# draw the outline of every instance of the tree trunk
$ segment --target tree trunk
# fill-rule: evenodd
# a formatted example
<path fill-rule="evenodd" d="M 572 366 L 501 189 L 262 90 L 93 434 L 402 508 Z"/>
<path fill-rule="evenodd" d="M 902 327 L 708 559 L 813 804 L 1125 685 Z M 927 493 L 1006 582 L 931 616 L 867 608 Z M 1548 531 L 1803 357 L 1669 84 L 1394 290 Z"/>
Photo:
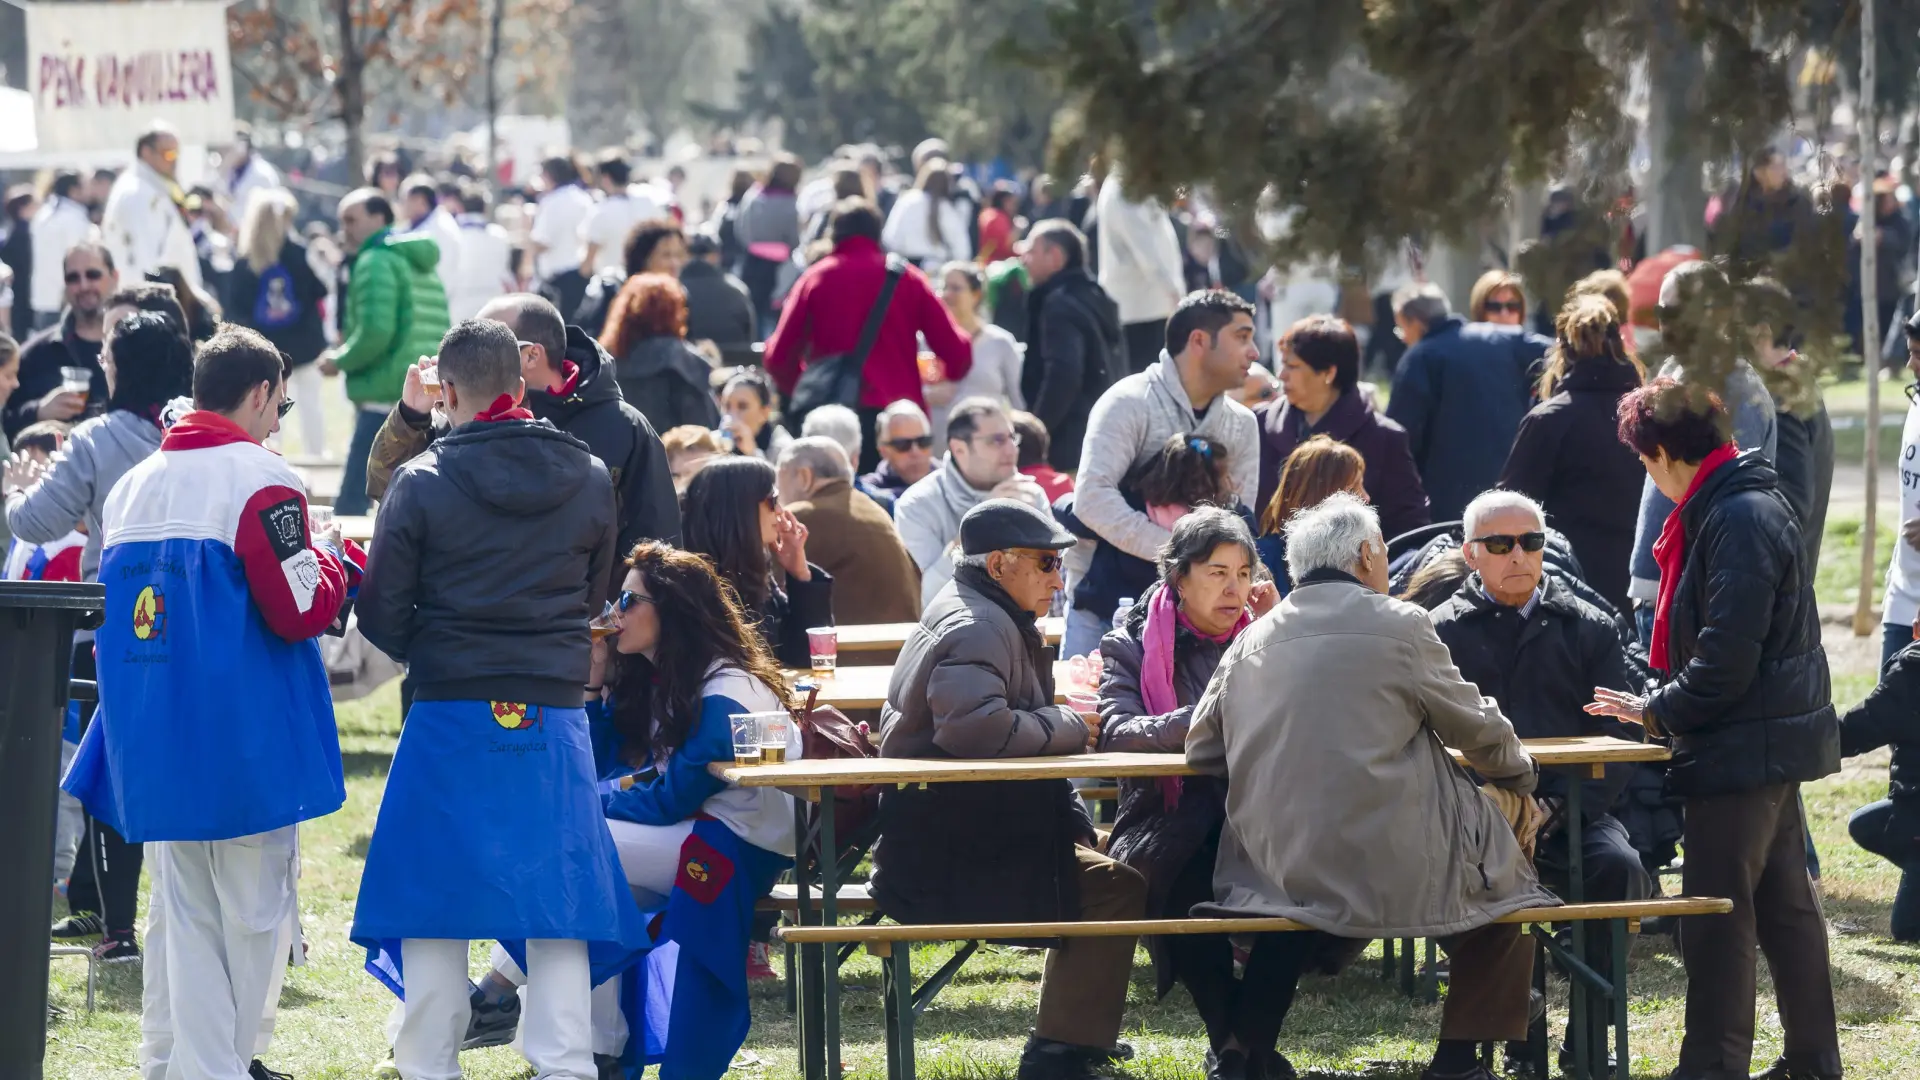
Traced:
<path fill-rule="evenodd" d="M 1880 363 L 1877 274 L 1877 199 L 1870 186 L 1878 164 L 1878 119 L 1875 102 L 1876 53 L 1874 0 L 1861 0 L 1861 44 L 1860 99 L 1857 104 L 1861 186 L 1866 193 L 1860 229 L 1861 233 L 1859 278 L 1862 297 L 1862 354 L 1867 393 L 1866 439 L 1864 445 L 1864 508 L 1861 535 L 1861 568 L 1853 624 L 1854 635 L 1864 637 L 1874 632 L 1879 621 L 1872 603 L 1880 588 L 1875 573 L 1878 468 Z"/>
<path fill-rule="evenodd" d="M 364 175 L 365 150 L 363 136 L 365 112 L 364 61 L 354 24 L 353 0 L 334 0 L 340 59 L 335 90 L 339 107 L 339 117 L 344 127 L 346 163 L 350 187 L 359 185 Z"/>
<path fill-rule="evenodd" d="M 493 203 L 497 205 L 499 194 L 498 167 L 497 126 L 499 111 L 498 88 L 498 67 L 500 43 L 506 0 L 492 0 L 486 58 L 485 84 L 487 125 L 485 159 L 486 167 L 485 182 Z"/>
<path fill-rule="evenodd" d="M 571 55 L 566 91 L 566 114 L 573 146 L 587 152 L 624 143 L 628 133 L 632 78 L 628 30 L 621 0 L 576 0 L 569 11 Z"/>
<path fill-rule="evenodd" d="M 1677 18 L 1677 0 L 1651 0 L 1651 35 L 1648 52 L 1649 105 L 1646 135 L 1650 152 L 1650 167 L 1646 188 L 1639 194 L 1646 207 L 1647 250 L 1650 255 L 1678 243 L 1706 249 L 1704 166 L 1690 136 L 1697 131 L 1704 71 L 1698 45 L 1691 42 Z"/>

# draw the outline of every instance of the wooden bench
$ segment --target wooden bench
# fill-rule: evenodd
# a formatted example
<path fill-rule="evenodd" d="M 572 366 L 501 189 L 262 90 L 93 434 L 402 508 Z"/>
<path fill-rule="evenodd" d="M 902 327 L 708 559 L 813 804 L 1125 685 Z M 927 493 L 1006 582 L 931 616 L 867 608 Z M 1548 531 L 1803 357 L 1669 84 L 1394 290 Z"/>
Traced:
<path fill-rule="evenodd" d="M 1092 922 L 920 925 L 881 924 L 792 926 L 775 930 L 782 941 L 791 945 L 862 944 L 882 962 L 882 988 L 889 1080 L 914 1080 L 913 1021 L 946 981 L 937 975 L 916 993 L 912 985 L 910 954 L 913 943 L 955 941 L 967 943 L 961 952 L 969 955 L 982 941 L 1161 935 L 1300 932 L 1313 928 L 1286 918 L 1190 918 Z M 1659 916 L 1695 916 L 1730 912 L 1732 901 L 1718 898 L 1664 898 L 1644 901 L 1576 904 L 1526 909 L 1499 918 L 1498 923 L 1529 925 L 1535 938 L 1571 975 L 1575 1077 L 1582 1079 L 1605 1072 L 1605 1047 L 1586 1047 L 1586 1031 L 1614 1028 L 1617 1080 L 1629 1080 L 1627 935 L 1637 932 L 1641 919 Z M 1612 940 L 1612 980 L 1599 974 L 1554 941 L 1548 928 L 1554 923 L 1606 922 L 1617 928 Z M 1587 990 L 1602 1001 L 1588 1002 Z M 1544 1054 L 1544 1042 L 1538 1040 L 1537 1052 Z M 957 966 L 951 959 L 943 971 Z M 1590 1022 L 1579 1022 L 1585 1012 Z"/>

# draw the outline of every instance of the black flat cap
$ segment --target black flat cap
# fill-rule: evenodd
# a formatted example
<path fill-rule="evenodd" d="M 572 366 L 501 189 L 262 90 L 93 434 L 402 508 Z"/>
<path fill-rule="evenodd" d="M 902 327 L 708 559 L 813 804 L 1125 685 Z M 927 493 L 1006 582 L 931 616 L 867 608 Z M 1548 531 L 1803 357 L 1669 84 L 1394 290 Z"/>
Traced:
<path fill-rule="evenodd" d="M 1058 524 L 1050 515 L 1026 503 L 1010 499 L 993 499 L 978 504 L 968 511 L 960 522 L 959 538 L 963 555 L 979 555 L 1011 549 L 1059 550 L 1073 546 L 1078 539 Z"/>

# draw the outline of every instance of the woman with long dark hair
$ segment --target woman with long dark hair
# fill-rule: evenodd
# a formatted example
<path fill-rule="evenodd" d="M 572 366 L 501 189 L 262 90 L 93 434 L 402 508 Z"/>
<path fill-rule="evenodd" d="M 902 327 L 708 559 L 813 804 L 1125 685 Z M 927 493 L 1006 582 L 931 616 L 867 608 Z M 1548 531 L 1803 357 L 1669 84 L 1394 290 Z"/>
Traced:
<path fill-rule="evenodd" d="M 634 548 L 615 608 L 617 632 L 595 646 L 587 709 L 606 819 L 625 876 L 644 909 L 666 909 L 658 948 L 673 940 L 678 971 L 738 969 L 747 955 L 755 904 L 791 864 L 796 845 L 791 797 L 768 787 L 744 788 L 713 776 L 708 765 L 733 761 L 732 716 L 748 714 L 786 714 L 789 700 L 781 675 L 734 590 L 704 557 L 649 540 Z M 662 1068 L 687 1080 L 718 1080 L 743 1040 L 749 1022 L 748 1001 L 711 978 L 675 977 L 671 1002 L 646 1002 L 655 980 L 639 977 L 628 989 L 641 1004 L 625 1018 L 631 1048 L 638 1018 L 665 1008 L 674 1013 Z M 468 1038 L 483 1046 L 508 1041 L 518 1018 L 522 967 L 496 945 L 493 970 L 475 992 Z M 612 998 L 629 997 L 617 980 L 595 989 L 596 1051 L 638 1063 L 607 1024 Z M 732 874 L 690 879 L 682 868 L 712 852 L 726 858 Z M 680 1010 L 698 1014 L 701 1039 L 675 1040 L 670 1032 L 685 1031 Z M 799 730 L 788 721 L 784 742 L 788 761 L 803 753 Z M 692 879 L 712 889 L 696 899 L 681 887 Z"/>
<path fill-rule="evenodd" d="M 806 527 L 777 503 L 775 467 L 762 458 L 731 456 L 710 461 L 690 481 L 683 504 L 683 544 L 686 549 L 706 556 L 737 592 L 749 620 L 778 661 L 787 667 L 804 668 L 811 664 L 806 628 L 832 625 L 832 578 L 805 558 Z M 776 566 L 786 578 L 784 589 L 774 577 Z"/>
<path fill-rule="evenodd" d="M 102 517 L 107 497 L 121 477 L 161 447 L 163 409 L 172 398 L 191 394 L 193 362 L 191 349 L 178 323 L 170 315 L 138 310 L 110 326 L 99 358 L 109 389 L 107 411 L 76 426 L 69 435 L 63 458 L 41 467 L 22 457 L 9 461 L 1 483 L 10 533 L 26 543 L 52 543 L 82 523 L 89 537 L 80 563 L 84 580 L 97 580 L 104 532 Z M 53 937 L 64 941 L 102 935 L 102 959 L 113 964 L 140 958 L 134 927 L 142 848 L 125 842 L 111 827 L 90 818 L 69 893 L 71 915 L 53 927 Z M 93 644 L 85 640 L 74 645 L 74 676 L 94 679 Z"/>
<path fill-rule="evenodd" d="M 952 175 L 947 159 L 935 157 L 927 160 L 920 169 L 913 189 L 902 193 L 887 217 L 881 240 L 887 249 L 916 263 L 930 274 L 937 273 L 941 265 L 951 261 L 970 261 L 973 256 L 968 214 L 953 197 Z"/>

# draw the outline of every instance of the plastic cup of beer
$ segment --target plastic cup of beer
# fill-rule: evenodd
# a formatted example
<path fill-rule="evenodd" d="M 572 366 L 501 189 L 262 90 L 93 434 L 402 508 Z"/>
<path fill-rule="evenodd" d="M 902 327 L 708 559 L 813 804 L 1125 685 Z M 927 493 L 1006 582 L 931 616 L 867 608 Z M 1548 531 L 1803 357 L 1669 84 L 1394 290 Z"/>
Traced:
<path fill-rule="evenodd" d="M 430 400 L 438 404 L 442 399 L 442 389 L 437 364 L 437 359 L 422 357 L 421 378 L 422 389 Z"/>
<path fill-rule="evenodd" d="M 763 763 L 759 713 L 730 714 L 731 735 L 736 766 L 757 766 Z"/>
<path fill-rule="evenodd" d="M 324 505 L 308 504 L 308 521 L 310 534 L 317 535 L 328 529 L 335 522 L 335 514 L 332 506 Z"/>
<path fill-rule="evenodd" d="M 91 371 L 84 367 L 70 366 L 61 368 L 62 386 L 63 392 L 78 394 L 84 404 L 88 396 L 91 384 Z"/>
<path fill-rule="evenodd" d="M 787 753 L 793 721 L 787 713 L 757 713 L 762 764 L 783 764 L 787 759 Z"/>
<path fill-rule="evenodd" d="M 599 641 L 616 633 L 620 630 L 617 610 L 613 602 L 608 602 L 599 615 L 592 619 L 588 625 L 591 640 Z"/>
<path fill-rule="evenodd" d="M 1071 691 L 1065 695 L 1066 703 L 1070 709 L 1083 717 L 1099 718 L 1099 699 L 1097 694 L 1087 692 Z"/>
<path fill-rule="evenodd" d="M 837 628 L 832 626 L 811 628 L 807 630 L 812 671 L 817 675 L 831 675 L 837 668 Z"/>
<path fill-rule="evenodd" d="M 922 382 L 926 384 L 936 384 L 946 381 L 944 362 L 933 351 L 920 351 L 915 358 Z"/>

